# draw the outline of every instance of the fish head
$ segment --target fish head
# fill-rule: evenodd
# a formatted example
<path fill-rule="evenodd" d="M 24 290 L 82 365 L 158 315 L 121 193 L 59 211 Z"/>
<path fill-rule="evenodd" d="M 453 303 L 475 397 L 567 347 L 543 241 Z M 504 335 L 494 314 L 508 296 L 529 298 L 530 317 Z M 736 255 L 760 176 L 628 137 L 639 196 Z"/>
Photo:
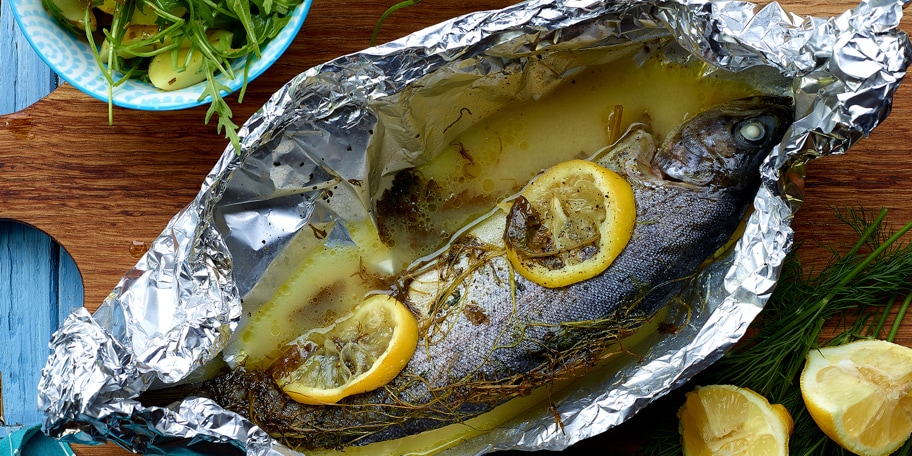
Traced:
<path fill-rule="evenodd" d="M 667 181 L 701 187 L 724 188 L 737 187 L 750 188 L 759 178 L 759 165 L 775 145 L 779 143 L 794 118 L 791 97 L 757 96 L 731 101 L 705 111 L 688 120 L 670 133 L 653 158 L 652 167 Z"/>

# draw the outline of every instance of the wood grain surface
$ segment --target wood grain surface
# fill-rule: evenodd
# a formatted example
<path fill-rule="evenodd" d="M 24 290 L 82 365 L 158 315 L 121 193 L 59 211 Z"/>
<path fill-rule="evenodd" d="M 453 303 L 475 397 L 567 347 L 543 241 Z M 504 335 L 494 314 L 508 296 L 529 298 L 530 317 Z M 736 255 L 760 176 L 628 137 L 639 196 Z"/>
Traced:
<path fill-rule="evenodd" d="M 93 311 L 137 259 L 131 252 L 132 243 L 150 242 L 160 233 L 170 218 L 194 198 L 203 180 L 228 143 L 213 126 L 203 124 L 205 108 L 166 112 L 137 111 L 114 108 L 114 125 L 107 125 L 107 105 L 66 84 L 28 109 L 0 117 L 0 218 L 25 222 L 51 235 L 73 258 L 83 278 L 86 307 Z M 904 84 L 896 94 L 892 116 L 847 154 L 813 161 L 807 168 L 806 200 L 794 223 L 796 238 L 805 242 L 801 257 L 810 267 L 822 266 L 828 256 L 821 244 L 838 247 L 853 243 L 853 233 L 833 216 L 832 208 L 853 205 L 890 209 L 889 220 L 898 225 L 912 220 L 909 184 L 912 180 L 912 88 Z M 317 64 L 367 47 L 377 18 L 394 1 L 368 0 L 316 0 L 300 33 L 283 57 L 250 86 L 242 103 L 238 104 L 236 95 L 229 98 L 237 122 L 247 119 L 271 94 L 296 75 Z M 401 10 L 388 17 L 378 39 L 382 43 L 467 12 L 505 7 L 513 0 L 438 0 Z M 857 4 L 848 0 L 779 2 L 789 11 L 800 15 L 835 16 Z M 111 445 L 76 448 L 79 455 L 110 455 L 127 453 Z M 905 325 L 898 341 L 912 345 L 912 325 Z M 900 27 L 908 33 L 912 28 L 910 19 L 905 16 Z"/>

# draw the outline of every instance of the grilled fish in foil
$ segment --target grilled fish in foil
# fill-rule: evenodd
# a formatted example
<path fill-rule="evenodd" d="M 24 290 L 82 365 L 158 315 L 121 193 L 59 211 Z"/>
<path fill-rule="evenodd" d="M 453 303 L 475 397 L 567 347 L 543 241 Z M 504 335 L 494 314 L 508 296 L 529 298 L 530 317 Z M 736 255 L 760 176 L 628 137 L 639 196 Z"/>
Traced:
<path fill-rule="evenodd" d="M 641 64 L 656 56 L 674 62 L 705 62 L 706 77 L 742 80 L 760 94 L 791 97 L 793 121 L 759 166 L 759 185 L 752 199 L 752 211 L 732 252 L 707 267 L 674 298 L 682 305 L 667 316 L 677 331 L 651 334 L 636 358 L 586 376 L 551 400 L 554 407 L 533 409 L 449 450 L 456 454 L 481 453 L 495 449 L 560 449 L 619 424 L 715 360 L 740 338 L 775 286 L 781 262 L 793 243 L 789 223 L 800 202 L 800 193 L 786 177 L 792 168 L 818 156 L 844 152 L 888 116 L 894 94 L 912 55 L 907 37 L 897 29 L 903 2 L 864 2 L 836 19 L 798 18 L 774 3 L 758 10 L 746 2 L 644 2 L 626 3 L 530 1 L 497 11 L 474 13 L 448 21 L 392 43 L 327 62 L 290 81 L 243 125 L 241 153 L 228 148 L 207 178 L 197 198 L 173 218 L 157 240 L 93 315 L 84 310 L 75 311 L 55 334 L 39 388 L 39 406 L 46 414 L 45 432 L 82 442 L 110 440 L 140 452 L 179 439 L 227 442 L 256 455 L 293 453 L 254 423 L 207 398 L 193 396 L 168 406 L 146 406 L 138 398 L 147 391 L 200 379 L 213 364 L 244 365 L 243 353 L 230 350 L 256 305 L 286 282 L 316 232 L 322 242 L 353 242 L 344 222 L 373 220 L 371 209 L 398 173 L 426 162 L 472 124 L 515 102 L 542 99 L 588 68 L 626 59 Z M 665 160 L 663 174 L 683 184 L 702 176 L 690 174 L 687 166 Z"/>
<path fill-rule="evenodd" d="M 428 267 L 406 272 L 400 286 L 392 287 L 418 318 L 419 346 L 402 372 L 384 387 L 352 397 L 341 405 L 305 405 L 285 398 L 278 386 L 293 382 L 301 359 L 321 347 L 293 345 L 266 370 L 234 370 L 187 393 L 205 396 L 242 415 L 256 409 L 255 423 L 295 449 L 334 448 L 400 438 L 473 418 L 514 397 L 528 397 L 532 390 L 592 367 L 615 345 L 626 335 L 636 333 L 687 283 L 687 279 L 732 236 L 759 185 L 759 164 L 771 147 L 779 142 L 792 119 L 790 98 L 754 97 L 734 101 L 702 113 L 687 121 L 657 150 L 650 135 L 637 129 L 616 145 L 593 157 L 595 163 L 620 173 L 631 184 L 636 204 L 636 222 L 630 241 L 607 269 L 594 277 L 558 287 L 544 286 L 517 273 L 503 254 L 504 232 L 514 232 L 517 244 L 525 237 L 548 236 L 547 222 L 532 221 L 546 218 L 573 218 L 587 187 L 573 194 L 575 199 L 545 213 L 530 209 L 528 200 L 516 198 L 508 215 L 499 210 L 459 236 Z M 568 257 L 593 255 L 595 237 L 582 223 L 581 236 L 574 236 L 566 255 L 539 255 L 562 272 Z M 356 365 L 361 349 L 349 354 L 345 343 L 339 341 L 345 364 Z M 321 379 L 327 370 L 322 363 L 313 375 Z M 572 230 L 569 223 L 561 223 L 561 230 Z M 556 252 L 554 246 L 535 252 Z"/>

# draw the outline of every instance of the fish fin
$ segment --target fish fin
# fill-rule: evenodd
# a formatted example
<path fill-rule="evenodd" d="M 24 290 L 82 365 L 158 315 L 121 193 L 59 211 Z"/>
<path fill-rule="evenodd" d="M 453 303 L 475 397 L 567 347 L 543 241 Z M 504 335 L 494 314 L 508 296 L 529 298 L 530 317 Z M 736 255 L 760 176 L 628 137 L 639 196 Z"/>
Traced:
<path fill-rule="evenodd" d="M 650 165 L 651 160 L 655 153 L 657 146 L 657 142 L 649 130 L 648 125 L 641 123 L 633 123 L 628 129 L 615 143 L 596 152 L 590 159 L 598 164 L 627 177 L 641 179 L 655 174 Z"/>

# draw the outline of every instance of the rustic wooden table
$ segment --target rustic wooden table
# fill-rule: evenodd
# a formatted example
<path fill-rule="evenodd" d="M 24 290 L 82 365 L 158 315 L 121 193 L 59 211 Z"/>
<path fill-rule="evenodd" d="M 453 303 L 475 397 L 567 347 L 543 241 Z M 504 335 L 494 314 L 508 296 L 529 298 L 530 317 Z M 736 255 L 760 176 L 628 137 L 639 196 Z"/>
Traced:
<path fill-rule="evenodd" d="M 107 105 L 63 84 L 38 101 L 57 84 L 51 73 L 39 63 L 16 30 L 6 5 L 0 3 L 0 120 L 0 320 L 5 328 L 0 331 L 0 366 L 7 423 L 36 424 L 41 419 L 34 410 L 33 388 L 45 359 L 50 328 L 74 306 L 83 305 L 93 311 L 135 261 L 130 245 L 153 240 L 172 216 L 189 203 L 227 143 L 211 125 L 203 125 L 205 107 L 165 113 L 114 109 L 114 125 L 107 126 Z M 887 206 L 896 225 L 912 220 L 908 183 L 912 178 L 909 142 L 912 132 L 912 88 L 904 84 L 896 95 L 892 116 L 846 155 L 817 160 L 809 164 L 805 203 L 794 224 L 797 238 L 806 242 L 801 255 L 809 267 L 821 266 L 828 255 L 817 243 L 838 247 L 853 243 L 853 233 L 833 216 L 832 206 L 860 205 L 874 209 Z M 375 22 L 393 0 L 316 0 L 297 39 L 281 59 L 250 86 L 241 105 L 236 95 L 229 98 L 236 122 L 248 118 L 274 92 L 294 76 L 315 65 L 368 46 Z M 381 43 L 464 13 L 507 6 L 515 0 L 432 1 L 398 11 L 388 18 L 378 37 Z M 800 15 L 835 16 L 856 5 L 855 0 L 791 0 L 780 2 L 787 10 Z M 77 448 L 79 455 L 109 455 L 126 453 L 113 445 Z M 906 325 L 898 340 L 912 346 L 912 326 Z M 900 28 L 910 32 L 912 23 L 906 16 Z M 582 444 L 598 448 L 605 441 Z M 15 382 L 20 390 L 8 389 Z"/>

